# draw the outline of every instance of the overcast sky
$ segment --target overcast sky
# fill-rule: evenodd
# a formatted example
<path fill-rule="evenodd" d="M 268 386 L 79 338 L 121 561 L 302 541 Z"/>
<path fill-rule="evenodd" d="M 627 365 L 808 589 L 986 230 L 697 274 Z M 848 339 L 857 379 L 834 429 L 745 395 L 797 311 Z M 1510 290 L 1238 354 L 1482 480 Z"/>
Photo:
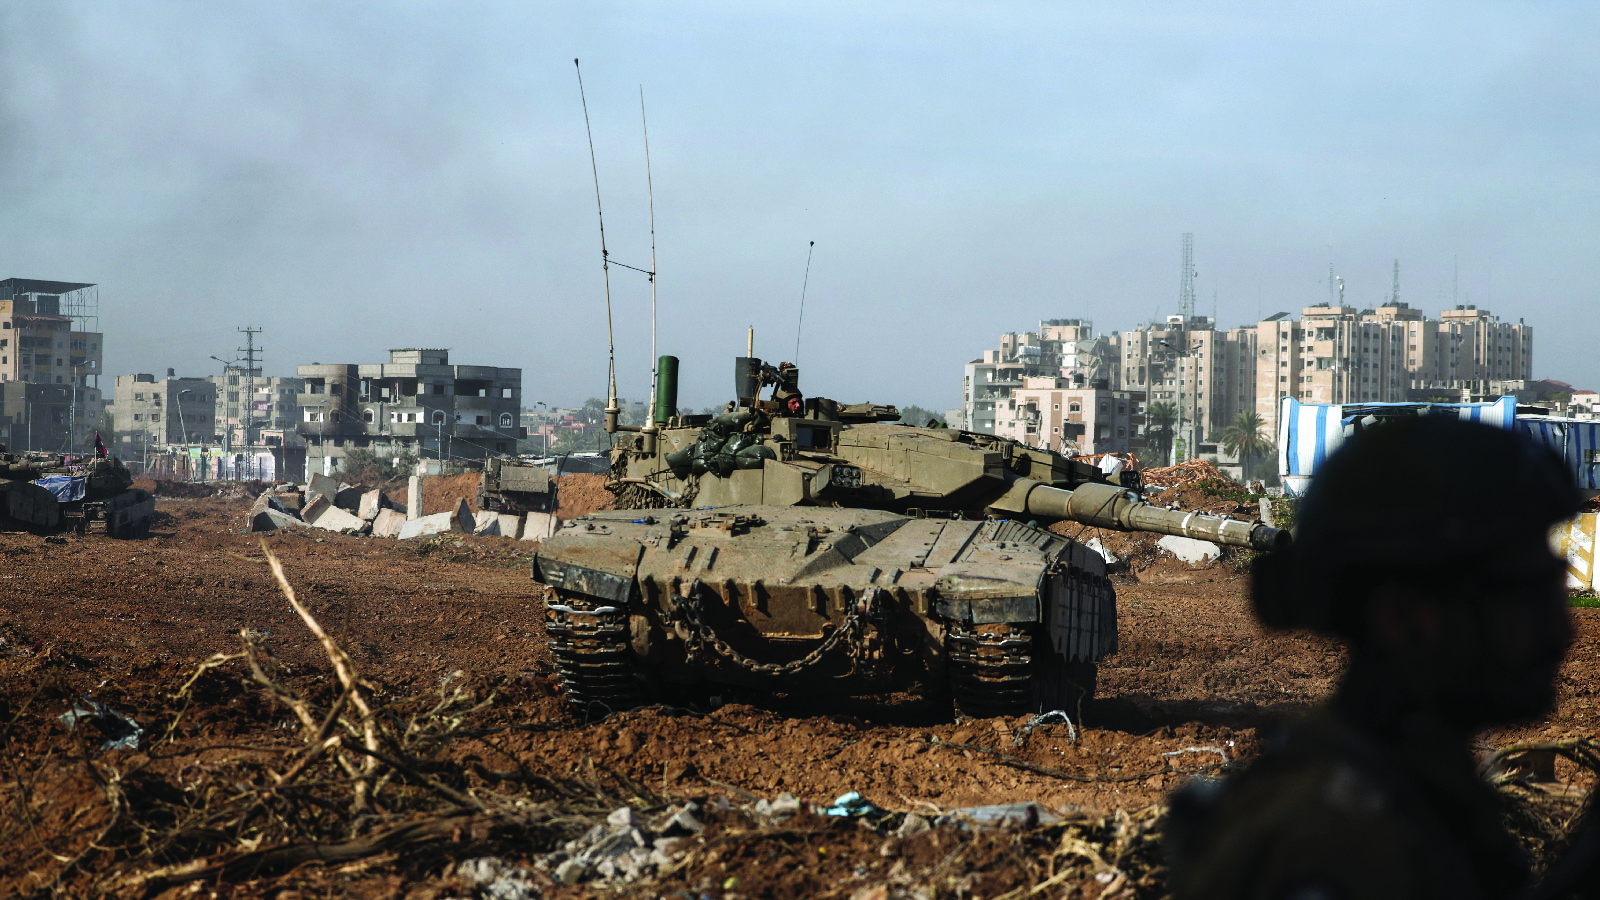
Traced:
<path fill-rule="evenodd" d="M 807 394 L 944 409 L 959 403 L 962 366 L 1006 331 L 1033 329 L 1042 318 L 1085 317 L 1107 332 L 1176 312 L 1182 232 L 1194 232 L 1200 311 L 1230 327 L 1327 299 L 1329 256 L 1353 306 L 1372 306 L 1389 295 L 1392 260 L 1401 260 L 1401 299 L 1428 311 L 1469 302 L 1535 326 L 1535 374 L 1600 389 L 1597 337 L 1600 5 L 1579 2 L 1289 3 L 653 3 L 61 2 L 0 0 L 0 275 L 99 283 L 108 373 L 215 374 L 241 344 L 237 326 L 263 326 L 268 374 L 290 374 L 300 362 L 382 362 L 388 347 L 449 347 L 453 362 L 522 367 L 525 403 L 574 404 L 605 393 L 606 326 L 594 189 L 573 58 L 582 58 L 612 259 L 647 269 L 651 255 L 639 91 L 648 104 L 659 276 L 659 351 L 682 357 L 684 405 L 716 405 L 732 397 L 732 364 L 753 324 L 758 357 L 793 359 L 808 241 L 816 241 L 798 353 Z M 649 282 L 614 266 L 611 283 L 621 393 L 642 399 L 649 384 Z"/>

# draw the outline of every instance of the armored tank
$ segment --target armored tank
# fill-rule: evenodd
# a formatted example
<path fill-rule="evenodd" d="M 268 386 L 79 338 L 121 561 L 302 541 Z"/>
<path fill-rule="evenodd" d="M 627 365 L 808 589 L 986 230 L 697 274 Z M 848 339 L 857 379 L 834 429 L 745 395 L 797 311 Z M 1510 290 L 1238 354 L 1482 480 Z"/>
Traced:
<path fill-rule="evenodd" d="M 115 456 L 78 460 L 50 454 L 9 454 L 0 446 L 0 493 L 5 496 L 0 513 L 20 526 L 39 531 L 73 530 L 81 534 L 99 530 L 113 537 L 134 538 L 147 536 L 156 510 L 153 498 L 148 492 L 132 487 L 133 475 Z"/>
<path fill-rule="evenodd" d="M 619 426 L 614 401 L 607 413 L 607 429 L 620 433 L 613 454 L 613 489 L 623 507 L 571 521 L 541 546 L 533 561 L 533 576 L 549 587 L 547 628 L 560 682 L 571 703 L 621 708 L 642 702 L 657 685 L 702 681 L 789 692 L 864 694 L 900 690 L 949 693 L 958 715 L 981 717 L 1063 709 L 1073 714 L 1094 691 L 1097 663 L 1118 648 L 1116 603 L 1103 556 L 1044 527 L 1063 519 L 1116 530 L 1144 530 L 1260 549 L 1281 547 L 1289 535 L 1265 525 L 1155 507 L 1141 500 L 1136 472 L 1107 476 L 1092 465 L 993 435 L 899 424 L 895 408 L 802 397 L 797 368 L 743 356 L 736 361 L 736 398 L 719 417 L 674 414 L 676 359 L 663 356 L 650 425 Z"/>

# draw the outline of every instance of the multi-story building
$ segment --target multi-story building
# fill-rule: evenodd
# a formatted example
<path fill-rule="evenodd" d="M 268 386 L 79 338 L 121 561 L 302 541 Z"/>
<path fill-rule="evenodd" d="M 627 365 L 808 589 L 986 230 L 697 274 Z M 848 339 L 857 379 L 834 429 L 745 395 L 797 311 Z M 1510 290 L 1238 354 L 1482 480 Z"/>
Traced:
<path fill-rule="evenodd" d="M 99 380 L 103 356 L 103 336 L 98 330 L 98 290 L 93 284 L 13 278 L 0 280 L 0 383 L 21 382 L 38 385 L 63 385 L 67 396 L 63 440 L 45 443 L 36 434 L 31 443 L 17 431 L 11 432 L 9 446 L 26 449 L 83 451 L 92 441 L 91 436 L 104 405 Z M 42 416 L 23 409 L 32 398 L 56 397 L 55 392 L 34 391 L 11 391 L 7 414 L 10 425 L 34 423 L 37 430 Z"/>
<path fill-rule="evenodd" d="M 1032 376 L 1022 378 L 1022 384 L 997 405 L 995 434 L 1063 454 L 1077 456 L 1094 455 L 1115 451 L 1140 452 L 1145 449 L 1144 396 L 1142 392 L 1080 386 L 1071 379 L 1063 377 Z"/>
<path fill-rule="evenodd" d="M 1042 377 L 1064 380 L 1069 387 L 1115 389 L 1119 387 L 1120 373 L 1118 336 L 1094 335 L 1092 323 L 1086 319 L 1051 319 L 1040 322 L 1039 331 L 1001 334 L 998 349 L 985 351 L 983 355 L 967 364 L 963 386 L 962 421 L 950 423 L 975 431 L 995 433 L 999 422 L 1011 409 L 1005 402 L 1026 378 Z"/>
<path fill-rule="evenodd" d="M 1364 310 L 1328 303 L 1303 308 L 1300 322 L 1281 312 L 1256 325 L 1256 410 L 1275 434 L 1278 407 L 1284 396 L 1319 404 L 1437 400 L 1472 402 L 1499 396 L 1503 381 L 1531 379 L 1532 329 L 1523 323 L 1503 323 L 1487 311 L 1465 306 L 1443 311 L 1436 321 L 1404 303 L 1392 301 L 1385 306 Z"/>
<path fill-rule="evenodd" d="M 1240 411 L 1253 408 L 1255 399 L 1254 328 L 1217 330 L 1213 318 L 1169 316 L 1165 322 L 1141 326 L 1121 334 L 1123 387 L 1143 393 L 1150 403 L 1172 404 L 1179 416 L 1173 427 L 1186 456 L 1216 452 L 1215 442 Z"/>
<path fill-rule="evenodd" d="M 217 439 L 224 447 L 237 448 L 267 444 L 294 432 L 302 418 L 297 402 L 304 389 L 303 379 L 296 377 L 263 376 L 258 368 L 252 372 L 243 366 L 228 366 L 225 375 L 207 376 L 215 389 L 215 406 L 214 417 L 217 424 Z"/>
<path fill-rule="evenodd" d="M 218 426 L 215 420 L 216 387 L 211 380 L 201 377 L 179 378 L 169 369 L 166 378 L 158 380 L 152 373 L 116 376 L 113 401 L 111 407 L 114 431 L 107 444 L 114 454 L 127 459 L 140 459 L 152 451 L 164 450 L 169 445 L 211 444 L 217 441 Z"/>
<path fill-rule="evenodd" d="M 307 443 L 307 468 L 331 474 L 351 449 L 370 449 L 381 454 L 457 460 L 481 460 L 491 455 L 514 453 L 516 441 L 528 433 L 519 422 L 521 399 L 521 369 L 449 364 L 448 349 L 391 349 L 388 363 L 303 365 L 296 368 L 304 388 L 297 401 L 301 411 L 298 431 Z"/>

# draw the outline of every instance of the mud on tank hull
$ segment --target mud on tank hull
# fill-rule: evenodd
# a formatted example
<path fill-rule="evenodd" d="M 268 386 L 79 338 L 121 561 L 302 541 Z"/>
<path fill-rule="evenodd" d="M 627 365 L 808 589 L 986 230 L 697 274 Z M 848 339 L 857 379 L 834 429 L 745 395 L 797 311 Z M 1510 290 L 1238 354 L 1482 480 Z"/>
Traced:
<path fill-rule="evenodd" d="M 1076 718 L 1079 702 L 1093 694 L 1096 663 L 1117 649 L 1116 605 L 1103 558 L 1078 542 L 1019 522 L 916 518 L 884 511 L 814 507 L 738 506 L 715 509 L 610 511 L 575 520 L 543 544 L 533 561 L 533 577 L 549 587 L 547 630 L 560 681 L 569 703 L 618 709 L 647 702 L 651 685 L 704 681 L 775 691 L 858 695 L 903 690 L 951 694 L 959 715 L 983 717 L 1065 709 Z"/>

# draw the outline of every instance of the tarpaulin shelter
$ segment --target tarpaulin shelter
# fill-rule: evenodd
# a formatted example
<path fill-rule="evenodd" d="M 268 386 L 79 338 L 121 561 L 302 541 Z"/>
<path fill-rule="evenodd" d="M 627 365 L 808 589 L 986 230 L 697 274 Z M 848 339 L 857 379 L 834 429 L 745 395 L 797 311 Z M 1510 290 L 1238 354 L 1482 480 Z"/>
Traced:
<path fill-rule="evenodd" d="M 1446 415 L 1508 429 L 1516 427 L 1516 397 L 1509 396 L 1485 403 L 1356 403 L 1339 405 L 1305 404 L 1291 397 L 1284 397 L 1280 403 L 1277 444 L 1280 476 L 1287 496 L 1298 496 L 1303 493 L 1316 469 L 1346 438 L 1383 419 L 1408 416 Z"/>

